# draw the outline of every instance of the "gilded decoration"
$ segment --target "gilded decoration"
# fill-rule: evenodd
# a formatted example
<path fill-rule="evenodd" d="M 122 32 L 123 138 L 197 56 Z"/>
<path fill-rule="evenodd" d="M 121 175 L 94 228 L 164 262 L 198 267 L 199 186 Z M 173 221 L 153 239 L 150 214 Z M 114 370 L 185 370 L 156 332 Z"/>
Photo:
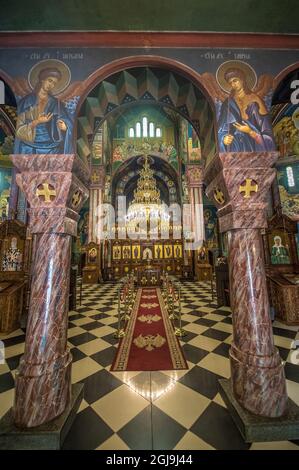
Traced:
<path fill-rule="evenodd" d="M 166 339 L 159 334 L 155 335 L 149 335 L 143 336 L 141 333 L 139 336 L 135 338 L 133 342 L 134 342 L 135 346 L 136 346 L 141 349 L 145 349 L 150 352 L 154 350 L 155 349 L 160 348 L 165 344 L 166 340 Z"/>

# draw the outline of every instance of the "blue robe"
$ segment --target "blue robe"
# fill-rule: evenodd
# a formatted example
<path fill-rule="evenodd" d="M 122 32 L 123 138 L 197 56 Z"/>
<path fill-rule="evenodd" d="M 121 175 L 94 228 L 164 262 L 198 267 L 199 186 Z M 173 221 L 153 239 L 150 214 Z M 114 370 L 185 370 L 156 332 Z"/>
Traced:
<path fill-rule="evenodd" d="M 47 104 L 43 114 L 53 113 L 52 119 L 48 122 L 37 125 L 34 130 L 29 126 L 32 121 L 38 117 L 38 110 L 37 105 L 38 99 L 37 95 L 33 92 L 20 100 L 18 107 L 18 115 L 14 153 L 19 154 L 66 154 L 73 153 L 72 136 L 73 126 L 73 122 L 71 118 L 68 114 L 63 104 L 54 97 L 49 95 Z M 68 128 L 65 132 L 60 130 L 57 123 L 59 119 L 63 120 Z"/>
<path fill-rule="evenodd" d="M 258 103 L 254 101 L 247 106 L 246 111 L 248 119 L 243 119 L 238 105 L 232 97 L 229 97 L 223 102 L 218 121 L 218 136 L 220 152 L 248 152 L 269 151 L 276 150 L 276 145 L 274 140 L 270 118 L 268 114 L 264 115 L 260 114 Z M 255 132 L 259 135 L 259 142 L 258 142 L 248 134 L 237 130 L 233 124 L 236 123 L 243 124 L 243 121 Z M 230 145 L 225 145 L 223 140 L 226 135 L 232 135 L 234 139 Z"/>

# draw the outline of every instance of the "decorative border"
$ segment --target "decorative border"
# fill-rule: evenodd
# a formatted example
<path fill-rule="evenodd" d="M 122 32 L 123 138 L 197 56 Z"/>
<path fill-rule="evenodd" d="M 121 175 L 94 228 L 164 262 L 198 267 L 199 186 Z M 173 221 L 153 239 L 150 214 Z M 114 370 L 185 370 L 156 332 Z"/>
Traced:
<path fill-rule="evenodd" d="M 283 49 L 299 49 L 299 34 L 250 33 L 224 33 L 202 32 L 159 32 L 139 31 L 135 32 L 129 31 L 96 31 L 92 32 L 84 31 L 49 31 L 45 32 L 39 31 L 18 32 L 8 31 L 0 33 L 0 39 L 1 47 L 84 47 L 97 47 L 148 48 L 170 47 L 209 48 L 226 47 L 268 49 L 266 48 Z"/>
<path fill-rule="evenodd" d="M 170 319 L 169 318 L 161 292 L 160 288 L 157 288 L 157 295 L 159 300 L 162 317 L 164 324 L 165 329 L 170 353 L 173 365 L 174 370 L 184 369 L 188 369 L 188 366 L 183 354 L 178 338 L 174 335 L 173 327 Z"/>
<path fill-rule="evenodd" d="M 116 357 L 111 367 L 110 371 L 126 371 L 131 347 L 133 339 L 133 335 L 137 318 L 137 315 L 140 303 L 142 291 L 142 288 L 140 288 L 137 293 L 134 306 L 133 307 L 130 320 L 128 322 L 126 330 L 126 334 L 123 339 L 120 340 L 119 347 Z"/>

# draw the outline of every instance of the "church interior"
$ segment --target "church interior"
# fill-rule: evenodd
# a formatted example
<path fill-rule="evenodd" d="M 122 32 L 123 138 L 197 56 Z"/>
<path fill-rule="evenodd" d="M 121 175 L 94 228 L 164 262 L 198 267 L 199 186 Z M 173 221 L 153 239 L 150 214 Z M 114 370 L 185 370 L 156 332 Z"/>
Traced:
<path fill-rule="evenodd" d="M 251 17 L 228 32 L 223 25 L 205 30 L 201 24 L 188 29 L 186 23 L 169 27 L 159 17 L 153 32 L 148 22 L 111 27 L 109 10 L 103 10 L 102 27 L 94 28 L 92 17 L 80 29 L 78 21 L 83 7 L 74 6 L 73 26 L 59 18 L 57 28 L 45 12 L 37 29 L 29 13 L 21 24 L 22 9 L 0 26 L 0 449 L 137 450 L 299 450 L 299 34 L 288 18 L 289 29 L 283 24 L 249 26 Z M 183 7 L 176 7 L 174 14 L 177 19 Z M 98 13 L 93 0 L 85 2 Z"/>

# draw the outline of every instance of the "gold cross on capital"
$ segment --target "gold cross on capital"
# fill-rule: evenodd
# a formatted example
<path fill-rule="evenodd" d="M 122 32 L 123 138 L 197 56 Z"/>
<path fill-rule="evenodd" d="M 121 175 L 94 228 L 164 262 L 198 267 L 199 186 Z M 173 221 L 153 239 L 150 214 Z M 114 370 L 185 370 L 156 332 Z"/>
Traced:
<path fill-rule="evenodd" d="M 258 185 L 255 181 L 250 178 L 246 178 L 246 180 L 240 185 L 239 190 L 240 194 L 244 193 L 243 197 L 246 198 L 250 198 L 251 196 L 251 192 L 257 192 L 258 190 Z"/>
<path fill-rule="evenodd" d="M 51 202 L 51 197 L 56 197 L 56 191 L 54 187 L 50 184 L 46 182 L 39 185 L 38 186 L 36 190 L 36 196 L 44 198 L 44 202 L 48 203 Z"/>
<path fill-rule="evenodd" d="M 81 193 L 78 189 L 73 195 L 72 200 L 72 204 L 75 208 L 76 207 L 80 204 L 82 197 Z"/>
<path fill-rule="evenodd" d="M 217 202 L 221 205 L 225 202 L 224 194 L 223 193 L 217 186 L 214 190 L 214 198 L 216 201 Z"/>
<path fill-rule="evenodd" d="M 99 175 L 95 172 L 94 172 L 91 177 L 92 183 L 99 183 L 100 181 L 100 175 Z"/>

